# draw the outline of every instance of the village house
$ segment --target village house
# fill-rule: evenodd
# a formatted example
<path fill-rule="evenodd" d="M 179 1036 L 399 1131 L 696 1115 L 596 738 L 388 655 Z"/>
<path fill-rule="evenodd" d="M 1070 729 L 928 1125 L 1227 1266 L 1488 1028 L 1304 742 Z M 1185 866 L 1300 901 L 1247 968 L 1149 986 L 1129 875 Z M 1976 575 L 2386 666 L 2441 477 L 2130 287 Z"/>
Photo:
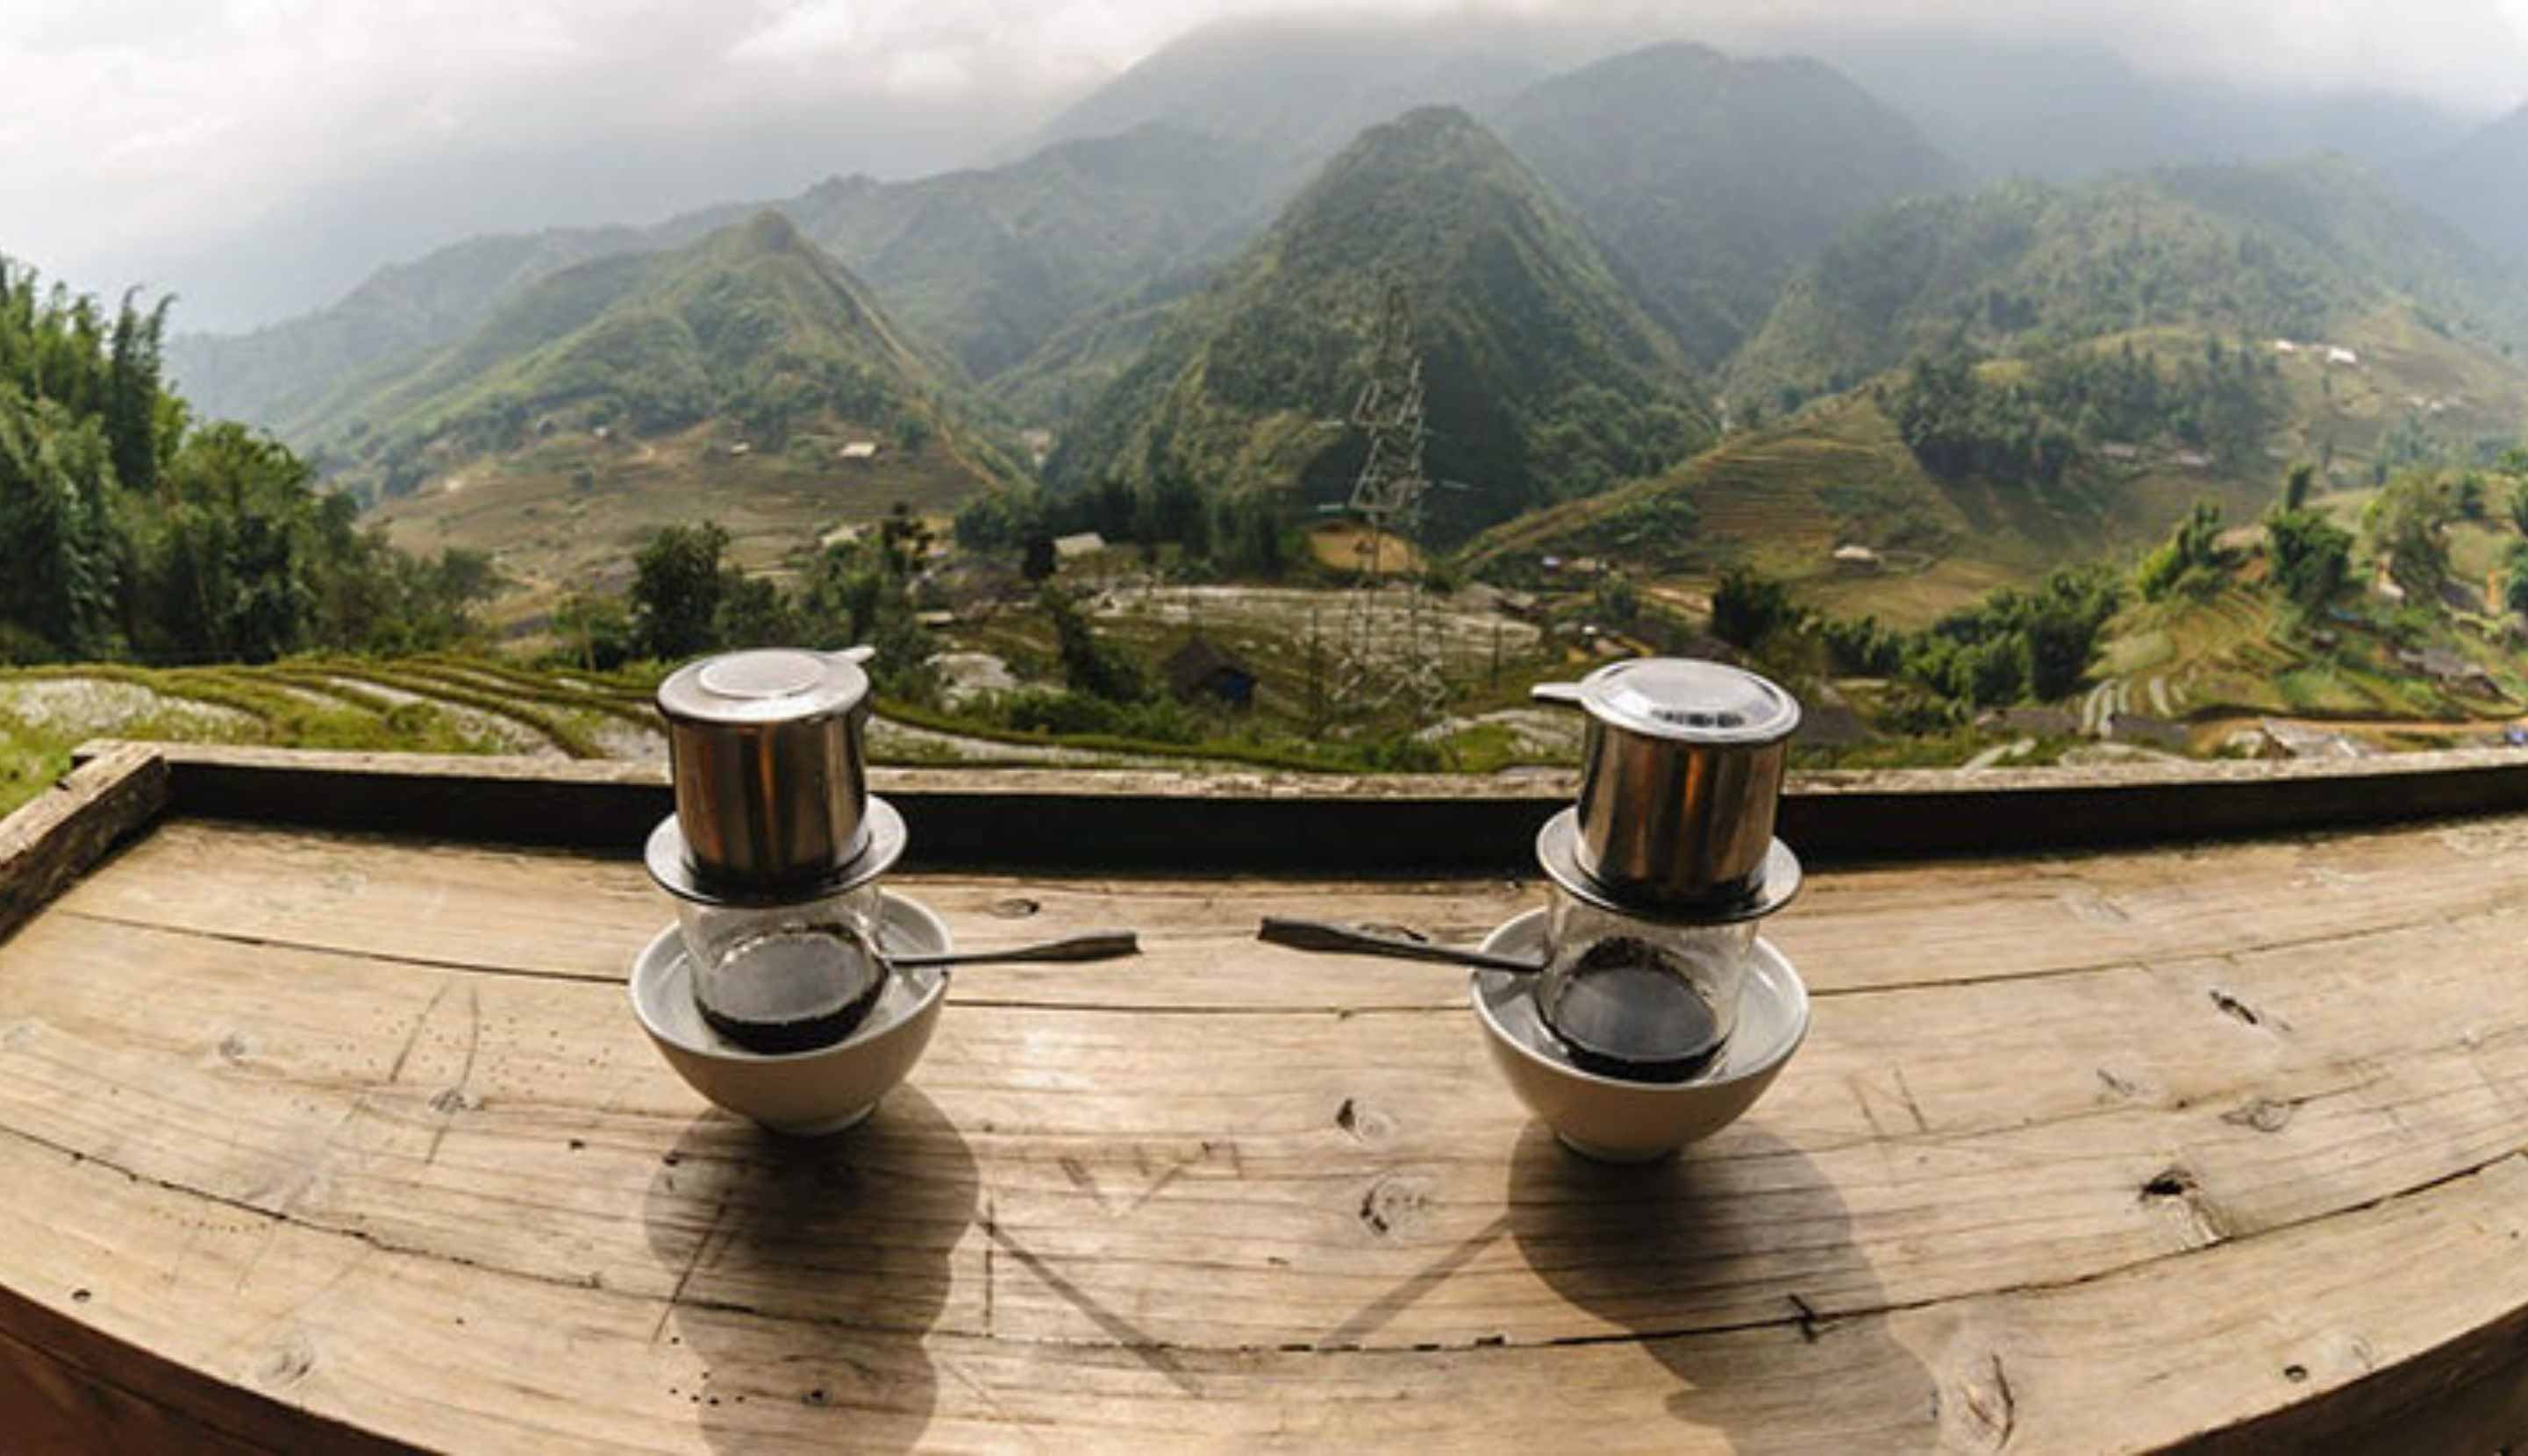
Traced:
<path fill-rule="evenodd" d="M 2268 717 L 2260 720 L 2256 731 L 2281 754 L 2293 758 L 2344 759 L 2370 756 L 2371 750 L 2345 734 Z"/>
<path fill-rule="evenodd" d="M 2490 697 L 2506 697 L 2487 669 L 2446 649 L 2428 648 L 2419 650 L 2399 650 L 2396 655 L 2399 663 L 2430 678 L 2442 685 Z"/>
<path fill-rule="evenodd" d="M 1053 544 L 1057 559 L 1071 560 L 1104 550 L 1107 545 L 1100 534 L 1095 532 L 1085 532 L 1055 538 Z"/>
<path fill-rule="evenodd" d="M 2186 724 L 2173 720 L 2138 714 L 2115 713 L 2109 717 L 2104 737 L 2111 742 L 2154 748 L 2174 753 L 2185 753 L 2189 746 L 2190 736 Z"/>
<path fill-rule="evenodd" d="M 1879 571 L 1883 563 L 1879 553 L 1865 545 L 1849 544 L 1837 547 L 1832 553 L 1832 560 L 1838 568 L 1848 572 L 1868 573 Z"/>
<path fill-rule="evenodd" d="M 2080 730 L 2080 720 L 2074 712 L 2066 708 L 2050 706 L 2019 706 L 1988 711 L 1976 718 L 1976 727 L 1988 732 L 2006 733 L 2042 739 L 2078 737 Z"/>

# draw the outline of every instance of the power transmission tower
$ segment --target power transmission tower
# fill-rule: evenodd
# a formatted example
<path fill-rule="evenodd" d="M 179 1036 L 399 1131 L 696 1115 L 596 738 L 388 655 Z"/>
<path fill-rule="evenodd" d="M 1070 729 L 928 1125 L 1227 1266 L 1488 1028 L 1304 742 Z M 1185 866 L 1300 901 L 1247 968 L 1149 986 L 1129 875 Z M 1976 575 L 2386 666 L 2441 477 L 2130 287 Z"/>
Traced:
<path fill-rule="evenodd" d="M 1422 575 L 1416 562 L 1424 498 L 1432 485 L 1424 470 L 1425 424 L 1423 371 L 1409 300 L 1401 285 L 1392 283 L 1385 290 L 1370 372 L 1351 412 L 1350 423 L 1366 435 L 1367 450 L 1346 507 L 1364 529 L 1354 545 L 1358 567 L 1348 594 L 1343 632 L 1335 666 L 1333 700 L 1337 714 L 1360 718 L 1401 702 L 1419 725 L 1435 719 L 1447 695 L 1426 624 Z M 1381 568 L 1391 540 L 1401 549 L 1405 584 L 1400 592 L 1389 589 Z"/>

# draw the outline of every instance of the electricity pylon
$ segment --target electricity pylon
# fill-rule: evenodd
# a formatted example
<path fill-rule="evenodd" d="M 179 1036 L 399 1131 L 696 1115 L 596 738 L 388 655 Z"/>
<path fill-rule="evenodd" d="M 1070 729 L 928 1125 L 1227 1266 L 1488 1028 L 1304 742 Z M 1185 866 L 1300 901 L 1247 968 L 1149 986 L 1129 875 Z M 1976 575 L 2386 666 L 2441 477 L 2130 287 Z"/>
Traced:
<path fill-rule="evenodd" d="M 1447 694 L 1425 618 L 1424 589 L 1417 561 L 1423 501 L 1432 485 L 1426 473 L 1423 361 L 1416 344 L 1410 303 L 1401 285 L 1390 284 L 1384 295 L 1369 376 L 1355 401 L 1349 423 L 1366 436 L 1367 451 L 1346 506 L 1364 529 L 1354 546 L 1358 566 L 1348 594 L 1343 638 L 1335 665 L 1333 706 L 1338 715 L 1363 718 L 1397 702 L 1409 707 L 1417 726 L 1435 720 Z M 1381 568 L 1389 541 L 1401 546 L 1405 586 L 1391 591 Z"/>

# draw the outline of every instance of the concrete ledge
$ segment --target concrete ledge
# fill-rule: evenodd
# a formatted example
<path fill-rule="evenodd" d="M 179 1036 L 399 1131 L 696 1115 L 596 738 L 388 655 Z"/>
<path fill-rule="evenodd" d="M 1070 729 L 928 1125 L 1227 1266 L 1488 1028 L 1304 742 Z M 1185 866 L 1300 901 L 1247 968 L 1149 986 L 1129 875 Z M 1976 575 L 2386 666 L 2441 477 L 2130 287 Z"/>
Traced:
<path fill-rule="evenodd" d="M 913 861 L 923 866 L 1105 865 L 1121 870 L 1530 871 L 1534 833 L 1575 791 L 1572 773 L 1498 778 L 1031 769 L 876 768 L 871 781 L 914 824 Z M 2019 854 L 2262 835 L 2528 809 L 2528 751 L 2468 750 L 2338 761 L 2162 763 L 1972 772 L 1929 770 L 1794 775 L 1779 833 L 1810 862 Z M 176 813 L 431 837 L 633 851 L 670 805 L 663 765 L 496 757 L 363 754 L 170 744 L 152 746 L 170 766 Z M 103 740 L 80 748 L 82 760 L 116 747 Z"/>

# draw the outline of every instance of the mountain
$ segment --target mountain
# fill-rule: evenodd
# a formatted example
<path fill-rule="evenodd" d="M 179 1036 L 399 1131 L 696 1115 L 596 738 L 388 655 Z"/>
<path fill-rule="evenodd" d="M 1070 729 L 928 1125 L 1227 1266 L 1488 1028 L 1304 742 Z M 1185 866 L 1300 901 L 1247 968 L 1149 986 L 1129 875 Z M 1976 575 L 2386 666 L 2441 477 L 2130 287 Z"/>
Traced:
<path fill-rule="evenodd" d="M 611 253 L 652 245 L 638 229 L 554 229 L 538 234 L 483 236 L 443 248 L 413 262 L 383 268 L 338 303 L 308 315 L 243 335 L 178 335 L 168 341 L 169 371 L 197 408 L 214 417 L 244 420 L 287 432 L 322 410 L 326 395 L 381 367 L 450 342 L 481 321 L 499 300 L 556 271 Z"/>
<path fill-rule="evenodd" d="M 941 366 L 906 339 L 856 277 L 806 239 L 788 217 L 766 210 L 672 252 L 617 254 L 561 271 L 525 288 L 470 334 L 398 382 L 363 399 L 329 442 L 373 474 L 386 494 L 400 494 L 436 470 L 481 455 L 516 450 L 555 432 L 597 431 L 655 437 L 715 419 L 734 427 L 749 442 L 779 446 L 794 430 L 845 425 L 867 432 L 945 434 L 953 427 L 939 406 Z"/>
<path fill-rule="evenodd" d="M 1716 365 L 1760 327 L 1793 272 L 1824 247 L 1848 218 L 1900 196 L 1963 185 L 1966 172 L 1928 143 L 1912 123 L 1822 63 L 1807 59 L 1734 60 L 1701 44 L 1667 43 L 1609 58 L 1535 85 L 1491 119 L 1514 151 L 1566 197 L 1699 364 Z"/>
<path fill-rule="evenodd" d="M 1786 291 L 1781 304 L 1727 369 L 1732 396 L 1757 400 L 1841 389 L 1955 340 L 2002 354 L 2150 328 L 2187 328 L 2231 338 L 2321 339 L 2392 306 L 2411 306 L 2427 328 L 2516 347 L 2528 338 L 2518 279 L 2449 227 L 2401 202 L 2366 172 L 2338 158 L 2273 167 L 2212 167 L 2115 177 L 2072 188 L 2022 181 L 1970 195 L 1902 200 L 1856 220 Z"/>
<path fill-rule="evenodd" d="M 1455 535 L 1551 498 L 1579 494 L 1680 458 L 1710 431 L 1683 356 L 1663 330 L 1630 299 L 1582 227 L 1500 139 L 1459 109 L 1428 107 L 1367 131 L 1329 164 L 1275 224 L 1207 289 L 1178 306 L 1142 357 L 1087 409 L 1048 466 L 1056 486 L 1182 480 L 1222 493 L 1300 487 L 1314 500 L 1342 499 L 1364 447 L 1354 433 L 1336 428 L 1363 385 L 1388 286 L 1397 286 L 1410 307 L 1428 393 L 1431 474 L 1467 488 L 1434 494 L 1434 531 Z"/>
<path fill-rule="evenodd" d="M 1447 104 L 1477 108 L 1505 99 L 1587 52 L 1574 27 L 1469 22 L 1460 16 L 1444 25 L 1284 17 L 1214 23 L 1172 41 L 1054 118 L 1025 142 L 1028 151 L 1062 141 L 1116 134 L 1154 123 L 1244 144 L 1305 174 L 1368 128 L 1421 105 Z"/>
<path fill-rule="evenodd" d="M 2515 259 L 2528 260 L 2528 106 L 2523 106 L 2450 146 L 2405 168 L 2400 178 L 2408 194 L 2427 207 L 2465 228 L 2481 243 Z"/>
<path fill-rule="evenodd" d="M 1264 227 L 1287 192 L 1268 185 L 1273 166 L 1253 147 L 1153 124 L 1118 135 L 1057 143 L 1013 166 L 886 184 L 863 178 L 827 182 L 781 206 L 810 236 L 861 274 L 906 327 L 949 349 L 969 378 L 985 382 L 1016 366 L 1068 323 L 1188 261 L 1227 256 Z"/>
<path fill-rule="evenodd" d="M 1172 268 L 1228 254 L 1261 229 L 1287 191 L 1265 187 L 1265 165 L 1254 152 L 1234 143 L 1152 126 L 1126 134 L 1056 145 L 1013 166 L 888 183 L 862 177 L 831 180 L 772 206 L 862 278 L 911 333 L 945 348 L 968 378 L 986 380 L 1012 367 L 1080 316 Z M 573 229 L 472 239 L 380 272 L 335 306 L 245 336 L 178 336 L 170 344 L 171 371 L 207 410 L 268 426 L 300 442 L 314 442 L 384 390 L 404 391 L 433 355 L 558 273 L 597 258 L 678 247 L 747 217 L 756 208 L 734 204 L 692 212 L 648 228 Z"/>

